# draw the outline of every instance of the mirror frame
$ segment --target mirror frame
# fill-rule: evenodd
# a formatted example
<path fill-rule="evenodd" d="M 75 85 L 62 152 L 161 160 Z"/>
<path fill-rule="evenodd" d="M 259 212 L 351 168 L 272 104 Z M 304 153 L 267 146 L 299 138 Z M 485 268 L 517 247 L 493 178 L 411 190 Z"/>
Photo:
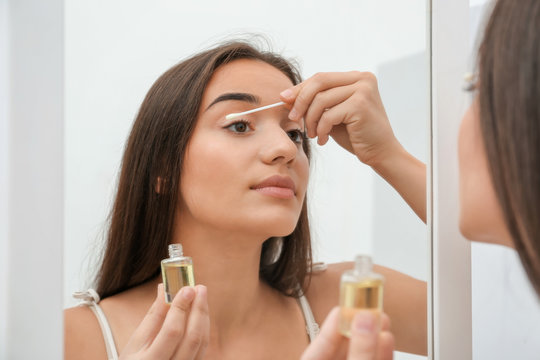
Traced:
<path fill-rule="evenodd" d="M 2 137 L 0 144 L 0 175 L 1 203 L 0 252 L 2 258 L 0 264 L 0 359 L 31 358 L 61 359 L 63 355 L 62 285 L 64 214 L 63 182 L 64 70 L 64 0 L 39 1 L 0 0 L 0 9 L 0 79 L 0 126 Z"/>
<path fill-rule="evenodd" d="M 8 200 L 0 203 L 0 320 L 0 348 L 0 358 L 63 358 L 62 284 L 64 219 L 63 177 L 64 169 L 64 117 L 64 1 L 19 0 L 0 0 L 0 169 L 0 198 Z M 428 237 L 430 241 L 429 320 L 428 355 L 429 359 L 472 359 L 471 293 L 470 270 L 470 245 L 458 232 L 457 175 L 456 141 L 463 100 L 455 95 L 468 64 L 466 58 L 469 35 L 468 17 L 469 1 L 426 0 L 429 27 L 427 32 L 430 55 L 430 90 L 431 119 L 429 123 L 428 204 Z M 457 268 L 455 259 L 463 259 Z"/>
<path fill-rule="evenodd" d="M 431 0 L 431 104 L 430 143 L 428 171 L 428 228 L 430 244 L 431 277 L 428 286 L 428 331 L 429 337 L 428 354 L 430 359 L 472 359 L 471 257 L 470 253 L 471 245 L 459 232 L 459 202 L 457 148 L 458 131 L 464 109 L 462 105 L 468 102 L 465 95 L 459 96 L 459 92 L 462 87 L 464 74 L 468 71 L 469 27 L 469 0 Z"/>

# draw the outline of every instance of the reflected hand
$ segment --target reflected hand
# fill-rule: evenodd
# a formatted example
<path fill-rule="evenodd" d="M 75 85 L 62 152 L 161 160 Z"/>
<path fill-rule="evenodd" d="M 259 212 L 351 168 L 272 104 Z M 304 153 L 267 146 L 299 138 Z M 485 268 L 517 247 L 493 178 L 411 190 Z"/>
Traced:
<path fill-rule="evenodd" d="M 375 315 L 368 311 L 362 311 L 355 315 L 351 329 L 351 339 L 349 340 L 339 332 L 339 308 L 336 307 L 330 312 L 325 321 L 317 338 L 311 343 L 303 354 L 300 360 L 333 360 L 337 359 L 358 360 L 390 360 L 393 358 L 394 340 L 393 336 L 389 331 L 390 325 L 390 321 L 387 315 L 383 313 L 381 317 L 381 331 L 377 333 L 377 321 Z"/>
<path fill-rule="evenodd" d="M 184 287 L 177 293 L 170 305 L 166 304 L 164 297 L 163 285 L 158 285 L 158 295 L 145 317 L 135 331 L 121 354 L 120 359 L 202 359 L 206 350 L 209 339 L 209 329 L 210 325 L 208 313 L 207 290 L 205 286 L 198 285 L 194 288 Z"/>
<path fill-rule="evenodd" d="M 341 146 L 357 156 L 365 164 L 373 166 L 395 152 L 401 150 L 401 145 L 394 136 L 378 91 L 377 79 L 372 73 L 354 71 L 337 73 L 319 73 L 299 84 L 281 93 L 281 99 L 291 107 L 289 118 L 294 121 L 299 121 L 304 118 L 308 137 L 313 138 L 317 136 L 319 145 L 325 145 L 330 135 Z"/>

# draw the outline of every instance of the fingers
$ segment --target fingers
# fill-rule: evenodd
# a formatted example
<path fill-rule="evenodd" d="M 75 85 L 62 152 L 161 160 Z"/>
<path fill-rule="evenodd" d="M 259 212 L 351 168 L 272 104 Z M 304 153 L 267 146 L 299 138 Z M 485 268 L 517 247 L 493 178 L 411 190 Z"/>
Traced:
<path fill-rule="evenodd" d="M 195 288 L 197 295 L 193 301 L 185 334 L 183 339 L 173 358 L 179 360 L 190 359 L 194 359 L 198 360 L 203 358 L 205 352 L 209 341 L 209 332 L 210 326 L 207 297 L 207 290 L 205 286 L 197 285 Z"/>
<path fill-rule="evenodd" d="M 377 355 L 376 360 L 389 360 L 393 359 L 393 352 L 395 347 L 393 334 L 388 331 L 382 331 L 379 335 L 378 340 L 377 351 Z"/>
<path fill-rule="evenodd" d="M 377 341 L 376 318 L 374 314 L 368 311 L 359 311 L 354 317 L 351 329 L 351 339 L 349 349 L 349 359 L 362 360 L 375 360 L 375 354 Z"/>
<path fill-rule="evenodd" d="M 355 71 L 339 73 L 319 73 L 300 84 L 281 93 L 281 97 L 291 108 L 289 118 L 294 121 L 300 121 L 303 117 L 307 133 L 310 138 L 318 137 L 318 145 L 324 145 L 336 126 L 352 124 L 357 121 L 356 129 L 368 118 L 372 115 L 373 109 L 382 106 L 378 100 L 378 89 L 376 77 L 372 73 Z"/>
<path fill-rule="evenodd" d="M 304 121 L 307 131 L 308 136 L 312 138 L 319 135 L 318 125 L 322 120 L 323 115 L 329 110 L 348 99 L 353 94 L 355 89 L 354 86 L 342 86 L 340 87 L 334 88 L 317 93 L 315 97 L 306 112 L 304 117 Z"/>
<path fill-rule="evenodd" d="M 344 348 L 345 348 L 346 338 L 341 335 L 338 330 L 339 324 L 339 308 L 335 307 L 328 315 L 322 326 L 319 334 L 302 355 L 301 360 L 321 360 L 340 359 L 341 357 L 336 354 L 342 353 Z"/>
<path fill-rule="evenodd" d="M 157 290 L 157 295 L 154 302 L 130 339 L 124 350 L 128 352 L 137 351 L 144 347 L 149 346 L 158 332 L 162 325 L 168 310 L 169 310 L 169 306 L 165 302 L 164 297 L 163 284 L 159 284 Z"/>
<path fill-rule="evenodd" d="M 317 143 L 322 146 L 328 142 L 329 136 L 334 127 L 342 123 L 346 120 L 348 110 L 346 110 L 347 105 L 346 102 L 331 108 L 324 112 L 319 121 L 316 125 L 316 130 L 313 130 L 317 137 Z"/>
<path fill-rule="evenodd" d="M 164 358 L 169 359 L 176 350 L 185 333 L 187 319 L 190 311 L 191 304 L 195 297 L 196 293 L 194 288 L 190 287 L 183 287 L 173 299 L 162 326 L 151 347 L 150 355 L 154 358 Z"/>
<path fill-rule="evenodd" d="M 336 87 L 349 85 L 361 79 L 363 73 L 354 71 L 352 72 L 330 73 L 318 73 L 302 83 L 281 93 L 280 95 L 283 101 L 290 104 L 294 102 L 294 105 L 289 114 L 289 118 L 294 121 L 300 120 L 305 114 L 317 93 Z"/>
<path fill-rule="evenodd" d="M 388 331 L 386 332 L 390 331 L 391 326 L 391 322 L 389 317 L 386 313 L 382 313 L 380 317 L 381 327 L 381 332 Z"/>
<path fill-rule="evenodd" d="M 351 339 L 349 349 L 348 359 L 361 360 L 391 360 L 393 355 L 393 335 L 386 330 L 378 334 L 377 327 L 377 319 L 374 313 L 367 311 L 360 311 L 355 315 L 351 329 Z M 389 327 L 389 321 L 383 320 L 382 326 Z"/>

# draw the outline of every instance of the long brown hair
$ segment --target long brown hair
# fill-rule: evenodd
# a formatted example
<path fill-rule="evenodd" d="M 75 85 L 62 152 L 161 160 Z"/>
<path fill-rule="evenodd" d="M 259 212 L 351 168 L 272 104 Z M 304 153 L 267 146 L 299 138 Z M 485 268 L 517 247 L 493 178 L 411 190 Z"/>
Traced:
<path fill-rule="evenodd" d="M 211 77 L 218 67 L 238 59 L 252 59 L 266 62 L 281 71 L 296 85 L 302 80 L 298 71 L 289 61 L 273 53 L 260 50 L 253 45 L 243 41 L 236 41 L 221 45 L 188 58 L 165 72 L 153 85 L 144 99 L 128 139 L 123 158 L 117 193 L 110 217 L 110 223 L 103 260 L 97 276 L 97 292 L 104 298 L 143 283 L 157 276 L 160 271 L 160 261 L 167 256 L 167 245 L 172 242 L 175 209 L 176 209 L 185 150 L 196 123 L 203 93 Z M 297 226 L 291 234 L 283 238 L 270 238 L 263 243 L 260 264 L 260 275 L 268 284 L 286 295 L 298 297 L 309 283 L 308 269 L 311 265 L 311 247 L 306 202 L 304 202 Z M 309 157 L 308 141 L 303 141 L 304 150 Z"/>
<path fill-rule="evenodd" d="M 481 128 L 494 185 L 499 201 L 502 207 L 506 223 L 525 269 L 536 291 L 540 296 L 540 0 L 499 0 L 494 7 L 479 49 L 479 96 Z"/>

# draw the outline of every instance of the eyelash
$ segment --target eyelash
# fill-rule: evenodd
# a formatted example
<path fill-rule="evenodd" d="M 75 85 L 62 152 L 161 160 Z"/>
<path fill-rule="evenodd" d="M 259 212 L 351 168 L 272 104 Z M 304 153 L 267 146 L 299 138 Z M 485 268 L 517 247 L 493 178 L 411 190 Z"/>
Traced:
<path fill-rule="evenodd" d="M 291 138 L 292 141 L 299 144 L 303 143 L 303 142 L 305 138 L 304 133 L 300 130 L 299 129 L 295 129 L 287 132 L 289 134 L 293 133 L 297 135 L 297 140 L 295 140 Z"/>
<path fill-rule="evenodd" d="M 242 124 L 246 126 L 248 130 L 253 130 L 251 124 L 248 120 L 240 119 L 224 127 L 226 129 L 228 129 L 234 132 L 234 133 L 241 134 L 245 133 L 246 131 L 243 132 L 235 131 L 232 129 L 234 125 Z"/>
<path fill-rule="evenodd" d="M 224 128 L 229 130 L 236 134 L 244 134 L 248 132 L 247 130 L 248 130 L 252 131 L 253 129 L 252 125 L 250 121 L 244 119 L 240 119 L 228 125 L 224 126 Z M 301 144 L 304 140 L 305 138 L 304 134 L 301 130 L 297 129 L 287 131 L 287 133 L 293 142 Z M 240 124 L 242 124 L 246 126 L 246 131 L 234 131 L 233 127 Z M 294 134 L 293 133 L 297 135 L 297 139 L 293 139 L 290 135 L 290 134 Z"/>

